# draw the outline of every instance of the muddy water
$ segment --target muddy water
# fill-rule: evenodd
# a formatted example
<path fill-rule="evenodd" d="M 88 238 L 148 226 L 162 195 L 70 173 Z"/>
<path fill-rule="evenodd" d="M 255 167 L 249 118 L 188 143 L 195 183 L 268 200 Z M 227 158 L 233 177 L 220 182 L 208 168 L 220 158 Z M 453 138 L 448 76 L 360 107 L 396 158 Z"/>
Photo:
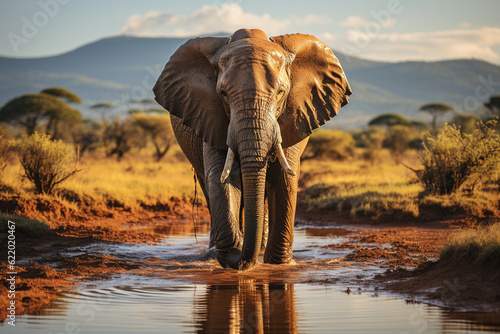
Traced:
<path fill-rule="evenodd" d="M 371 282 L 373 275 L 384 270 L 376 265 L 367 266 L 352 264 L 348 266 L 339 263 L 338 259 L 348 254 L 350 250 L 325 249 L 321 246 L 343 242 L 355 230 L 315 228 L 296 228 L 294 245 L 296 265 L 278 266 L 261 264 L 255 269 L 242 273 L 221 269 L 214 260 L 201 260 L 209 243 L 207 227 L 197 230 L 197 242 L 192 234 L 169 234 L 161 244 L 151 245 L 95 244 L 85 248 L 73 248 L 68 255 L 83 253 L 105 254 L 139 263 L 147 269 L 135 270 L 102 281 L 82 282 L 76 290 L 65 293 L 48 308 L 35 315 L 26 315 L 19 317 L 15 328 L 2 324 L 1 333 L 246 333 L 463 333 L 500 331 L 500 314 L 452 312 L 436 306 L 405 301 L 404 296 L 393 296 L 379 291 Z"/>

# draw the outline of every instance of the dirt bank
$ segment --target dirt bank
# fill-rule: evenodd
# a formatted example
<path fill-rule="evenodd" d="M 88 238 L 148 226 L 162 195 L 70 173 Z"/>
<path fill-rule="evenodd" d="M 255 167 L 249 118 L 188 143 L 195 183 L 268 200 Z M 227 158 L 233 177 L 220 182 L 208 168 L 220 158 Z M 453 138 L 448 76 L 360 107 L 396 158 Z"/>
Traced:
<path fill-rule="evenodd" d="M 409 296 L 412 301 L 418 298 L 459 311 L 471 311 L 500 312 L 500 268 L 475 264 L 471 262 L 454 263 L 441 260 L 434 262 L 422 262 L 414 271 L 401 268 L 375 277 L 386 289 Z"/>

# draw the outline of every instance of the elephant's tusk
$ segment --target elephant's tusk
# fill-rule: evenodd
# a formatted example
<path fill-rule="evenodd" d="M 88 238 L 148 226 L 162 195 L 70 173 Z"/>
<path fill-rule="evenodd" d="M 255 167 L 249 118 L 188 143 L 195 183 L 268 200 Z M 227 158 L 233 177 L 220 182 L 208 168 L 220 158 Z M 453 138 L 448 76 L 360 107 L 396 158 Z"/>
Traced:
<path fill-rule="evenodd" d="M 277 156 L 280 163 L 282 167 L 289 175 L 294 176 L 296 175 L 294 171 L 291 168 L 286 158 L 282 147 L 280 143 L 277 147 Z"/>
<path fill-rule="evenodd" d="M 221 175 L 221 180 L 220 178 L 221 183 L 225 183 L 225 182 L 229 175 L 232 168 L 233 162 L 234 164 L 235 155 L 231 148 L 228 148 L 228 152 L 227 154 L 225 163 L 223 171 Z"/>

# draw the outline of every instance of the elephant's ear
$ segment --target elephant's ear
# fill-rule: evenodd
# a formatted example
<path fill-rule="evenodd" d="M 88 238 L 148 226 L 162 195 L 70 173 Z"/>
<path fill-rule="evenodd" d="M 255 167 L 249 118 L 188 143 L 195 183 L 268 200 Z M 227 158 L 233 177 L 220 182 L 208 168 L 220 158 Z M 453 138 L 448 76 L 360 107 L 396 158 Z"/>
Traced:
<path fill-rule="evenodd" d="M 311 134 L 313 129 L 317 128 L 325 123 L 337 114 L 342 106 L 346 105 L 349 101 L 348 97 L 352 92 L 339 61 L 329 47 L 312 35 L 295 34 L 272 37 L 272 41 L 279 44 L 292 54 L 291 74 L 291 87 L 285 110 L 278 120 L 281 130 L 284 148 L 290 146 L 304 139 Z"/>
<path fill-rule="evenodd" d="M 229 121 L 216 91 L 217 73 L 214 63 L 218 50 L 229 42 L 229 38 L 206 37 L 189 40 L 178 49 L 171 57 L 153 88 L 156 101 L 173 115 L 182 119 L 182 123 L 189 127 L 206 142 L 215 147 L 223 150 L 227 148 L 226 141 Z"/>

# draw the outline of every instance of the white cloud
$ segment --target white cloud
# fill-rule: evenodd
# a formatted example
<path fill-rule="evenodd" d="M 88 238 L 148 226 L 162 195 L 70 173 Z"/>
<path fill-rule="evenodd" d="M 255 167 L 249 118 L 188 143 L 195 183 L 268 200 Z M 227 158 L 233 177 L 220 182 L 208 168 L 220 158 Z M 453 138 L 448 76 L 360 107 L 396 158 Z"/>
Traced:
<path fill-rule="evenodd" d="M 181 14 L 176 12 L 171 12 L 151 11 L 143 15 L 136 14 L 129 17 L 126 24 L 121 30 L 122 34 L 141 36 L 170 36 L 183 37 L 221 32 L 232 32 L 242 27 L 253 28 L 258 28 L 263 30 L 270 35 L 282 33 L 293 21 L 289 19 L 277 19 L 272 17 L 268 14 L 258 15 L 244 11 L 240 5 L 226 3 L 220 6 L 206 5 L 188 15 Z M 299 20 L 298 24 L 310 24 L 315 22 L 320 17 L 309 15 Z"/>
<path fill-rule="evenodd" d="M 500 28 L 492 27 L 483 27 L 474 29 L 463 29 L 415 33 L 367 33 L 362 30 L 351 30 L 345 35 L 325 34 L 321 36 L 332 48 L 358 57 L 386 61 L 421 60 L 433 61 L 435 60 L 465 58 L 475 58 L 495 62 L 500 61 L 500 55 L 493 51 L 492 47 L 500 44 Z"/>
<path fill-rule="evenodd" d="M 362 17 L 358 16 L 349 16 L 349 17 L 343 21 L 339 24 L 344 27 L 365 27 L 368 22 L 367 20 Z"/>

